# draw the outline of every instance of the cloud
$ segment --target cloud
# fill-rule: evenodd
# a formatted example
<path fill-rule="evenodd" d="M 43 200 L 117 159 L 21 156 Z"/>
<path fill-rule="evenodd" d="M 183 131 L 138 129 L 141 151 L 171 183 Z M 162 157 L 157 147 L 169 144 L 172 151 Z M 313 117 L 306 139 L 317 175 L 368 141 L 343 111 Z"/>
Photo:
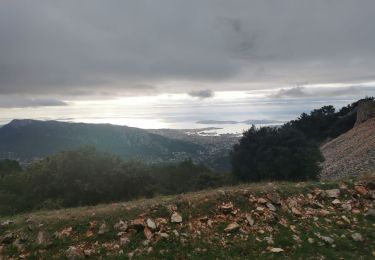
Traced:
<path fill-rule="evenodd" d="M 196 82 L 209 84 L 211 90 L 244 90 L 266 88 L 275 88 L 307 81 L 312 84 L 325 83 L 370 81 L 375 79 L 375 36 L 373 32 L 375 0 L 364 0 L 359 3 L 355 0 L 315 0 L 253 1 L 176 0 L 152 1 L 80 0 L 51 1 L 47 0 L 22 1 L 4 0 L 0 2 L 0 94 L 49 95 L 55 97 L 75 96 L 71 93 L 87 93 L 81 96 L 99 95 L 108 92 L 111 96 L 126 95 L 140 95 L 154 93 L 152 89 L 141 86 L 156 86 L 159 94 L 169 91 L 169 82 L 176 82 L 173 92 L 187 93 Z"/>
<path fill-rule="evenodd" d="M 272 94 L 271 93 L 271 97 L 279 98 L 284 97 L 306 97 L 310 95 L 310 94 L 306 92 L 306 88 L 299 86 L 295 86 L 297 87 L 288 88 L 284 88 L 277 91 L 276 93 Z"/>
<path fill-rule="evenodd" d="M 359 97 L 365 95 L 375 95 L 375 86 L 365 86 L 357 85 L 355 86 L 347 86 L 333 87 L 331 86 L 327 87 L 307 86 L 297 86 L 289 88 L 283 88 L 269 95 L 270 98 L 298 98 L 321 97 L 339 97 L 346 96 Z"/>
<path fill-rule="evenodd" d="M 18 108 L 37 107 L 41 107 L 62 106 L 66 106 L 69 105 L 65 102 L 60 100 L 54 99 L 34 99 L 24 98 L 14 97 L 4 96 L 0 96 L 0 108 Z"/>
<path fill-rule="evenodd" d="M 206 90 L 193 90 L 187 93 L 190 95 L 188 96 L 200 98 L 201 99 L 210 98 L 214 96 L 214 92 L 213 91 L 209 89 L 204 89 Z"/>

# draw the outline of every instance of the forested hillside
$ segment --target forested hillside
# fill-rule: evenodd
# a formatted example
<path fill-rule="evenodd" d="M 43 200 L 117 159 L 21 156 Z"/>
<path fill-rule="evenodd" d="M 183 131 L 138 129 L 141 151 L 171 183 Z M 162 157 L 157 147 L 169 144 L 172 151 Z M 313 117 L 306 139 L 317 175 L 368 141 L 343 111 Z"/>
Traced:
<path fill-rule="evenodd" d="M 349 131 L 355 125 L 357 118 L 357 113 L 359 104 L 366 103 L 375 103 L 373 97 L 367 97 L 346 106 L 337 111 L 334 107 L 330 105 L 315 109 L 308 114 L 303 112 L 300 117 L 285 124 L 279 127 L 263 127 L 259 129 L 254 126 L 244 133 L 238 144 L 235 144 L 231 153 L 232 172 L 240 181 L 281 180 L 287 180 L 291 181 L 311 179 L 318 179 L 322 168 L 321 164 L 325 159 L 319 147 L 326 142 Z M 330 158 L 331 163 L 340 158 Z"/>
<path fill-rule="evenodd" d="M 17 213 L 42 209 L 54 209 L 90 205 L 135 199 L 143 197 L 152 197 L 159 195 L 179 194 L 185 192 L 199 190 L 210 187 L 217 187 L 229 183 L 229 176 L 214 174 L 206 166 L 193 164 L 191 159 L 177 163 L 147 164 L 134 160 L 126 161 L 117 156 L 97 151 L 93 146 L 80 149 L 62 152 L 33 163 L 23 170 L 13 161 L 13 168 L 5 174 L 0 174 L 0 215 L 9 215 Z M 0 170 L 2 165 L 8 165 L 7 161 L 0 161 Z"/>

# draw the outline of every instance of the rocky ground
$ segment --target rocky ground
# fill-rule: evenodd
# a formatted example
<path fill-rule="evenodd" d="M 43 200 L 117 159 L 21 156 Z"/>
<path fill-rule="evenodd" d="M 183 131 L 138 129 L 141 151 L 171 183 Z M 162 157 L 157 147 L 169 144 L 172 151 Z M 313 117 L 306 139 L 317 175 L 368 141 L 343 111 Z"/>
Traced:
<path fill-rule="evenodd" d="M 261 258 L 266 259 L 278 258 L 295 259 L 375 259 L 375 175 L 359 180 L 349 180 L 338 183 L 265 183 L 232 187 L 177 196 L 90 207 L 26 214 L 1 219 L 0 252 L 0 259 L 68 259 L 91 258 L 114 259 L 245 259 Z"/>
<path fill-rule="evenodd" d="M 325 159 L 321 177 L 326 180 L 329 179 L 338 179 L 350 176 L 356 176 L 375 171 L 375 117 L 365 122 L 358 124 L 352 129 L 336 138 L 324 145 L 323 145 L 321 149 Z"/>

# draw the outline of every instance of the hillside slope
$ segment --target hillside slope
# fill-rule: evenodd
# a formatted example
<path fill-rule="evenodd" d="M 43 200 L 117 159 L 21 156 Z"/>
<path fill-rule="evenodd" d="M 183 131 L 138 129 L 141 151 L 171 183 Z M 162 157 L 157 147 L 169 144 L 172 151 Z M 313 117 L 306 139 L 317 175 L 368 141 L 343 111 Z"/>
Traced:
<path fill-rule="evenodd" d="M 244 185 L 182 195 L 175 197 L 166 197 L 90 207 L 41 212 L 14 216 L 9 219 L 0 219 L 0 259 L 59 259 L 63 258 L 76 259 L 87 257 L 95 258 L 116 259 L 250 259 L 258 258 L 267 259 L 277 258 L 296 259 L 369 259 L 375 256 L 374 209 L 375 189 L 375 176 L 355 183 L 351 181 L 343 183 L 259 183 L 252 185 Z"/>
<path fill-rule="evenodd" d="M 153 161 L 173 160 L 176 154 L 188 156 L 193 156 L 197 154 L 199 150 L 205 150 L 202 146 L 184 141 L 167 138 L 159 135 L 150 133 L 142 129 L 123 126 L 119 126 L 107 124 L 96 124 L 72 123 L 53 121 L 21 120 L 15 120 L 0 128 L 0 157 L 15 157 L 13 159 L 30 160 L 36 157 L 43 157 L 57 152 L 63 150 L 74 149 L 81 146 L 85 146 L 89 145 L 96 146 L 98 150 L 112 153 L 125 158 L 138 158 Z"/>
<path fill-rule="evenodd" d="M 362 123 L 358 124 L 352 129 L 327 143 L 321 147 L 322 152 L 325 158 L 325 162 L 323 164 L 322 179 L 337 179 L 349 176 L 354 176 L 375 171 L 375 117 Z"/>

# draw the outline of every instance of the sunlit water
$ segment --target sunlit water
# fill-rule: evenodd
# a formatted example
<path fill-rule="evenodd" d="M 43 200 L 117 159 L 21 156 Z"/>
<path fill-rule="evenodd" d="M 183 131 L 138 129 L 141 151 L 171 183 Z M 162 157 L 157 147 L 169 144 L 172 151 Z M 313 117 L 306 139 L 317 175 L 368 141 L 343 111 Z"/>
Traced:
<path fill-rule="evenodd" d="M 192 99 L 182 95 L 163 95 L 156 97 L 138 97 L 120 98 L 113 100 L 79 101 L 68 102 L 68 106 L 58 107 L 10 108 L 0 108 L 0 125 L 5 124 L 14 119 L 21 119 L 56 120 L 70 122 L 104 123 L 149 129 L 160 129 L 164 128 L 175 129 L 186 129 L 215 128 L 200 131 L 200 134 L 206 135 L 229 134 L 241 134 L 252 126 L 244 123 L 230 124 L 198 124 L 197 121 L 204 120 L 235 121 L 240 122 L 251 119 L 266 120 L 273 120 L 284 122 L 294 119 L 302 113 L 322 106 L 331 104 L 339 108 L 353 101 L 354 99 L 281 99 L 259 98 L 248 96 L 243 93 L 243 98 L 237 93 L 227 93 L 211 99 L 205 100 Z"/>

